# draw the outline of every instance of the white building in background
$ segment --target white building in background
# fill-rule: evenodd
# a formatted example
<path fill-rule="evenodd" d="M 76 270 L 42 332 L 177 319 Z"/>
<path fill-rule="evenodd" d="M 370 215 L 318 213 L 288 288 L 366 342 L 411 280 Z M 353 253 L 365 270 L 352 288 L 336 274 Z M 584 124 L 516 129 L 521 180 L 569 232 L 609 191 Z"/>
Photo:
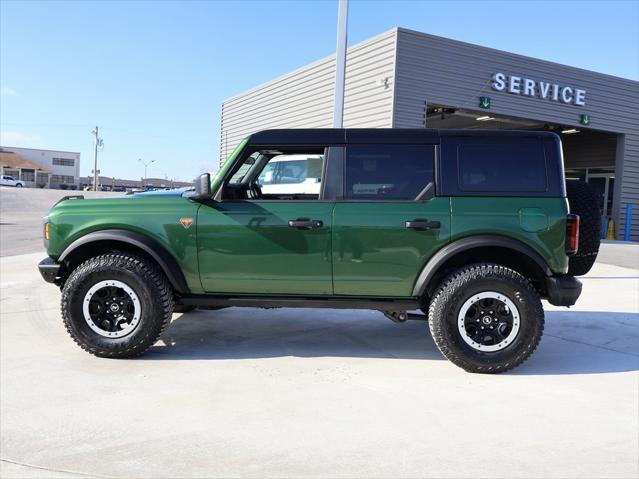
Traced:
<path fill-rule="evenodd" d="M 77 189 L 79 184 L 80 170 L 80 153 L 55 150 L 47 150 L 4 146 L 0 146 L 0 152 L 16 154 L 19 158 L 27 160 L 40 166 L 40 170 L 27 167 L 17 168 L 21 165 L 19 160 L 16 165 L 0 165 L 5 173 L 23 181 L 27 186 L 34 187 Z M 8 154 L 2 157 L 11 158 Z"/>

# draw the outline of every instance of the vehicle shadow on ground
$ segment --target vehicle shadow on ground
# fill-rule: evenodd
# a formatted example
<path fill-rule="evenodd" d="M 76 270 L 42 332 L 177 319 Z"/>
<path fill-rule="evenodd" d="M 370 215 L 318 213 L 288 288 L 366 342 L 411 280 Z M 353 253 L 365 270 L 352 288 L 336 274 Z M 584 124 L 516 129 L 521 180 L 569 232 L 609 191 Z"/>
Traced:
<path fill-rule="evenodd" d="M 199 310 L 176 317 L 164 333 L 160 341 L 142 359 L 163 360 L 268 358 L 289 356 L 304 357 L 342 357 L 420 359 L 444 359 L 436 348 L 425 321 L 408 321 L 403 324 L 395 324 L 378 312 L 362 311 L 291 309 L 276 309 L 231 308 L 215 311 Z"/>
<path fill-rule="evenodd" d="M 175 317 L 157 344 L 138 360 L 217 360 L 286 357 L 338 357 L 400 359 L 445 360 L 434 344 L 425 321 L 409 321 L 403 324 L 394 324 L 378 312 L 292 309 L 261 310 L 257 309 L 230 308 L 216 311 L 196 311 Z M 547 311 L 544 337 L 538 349 L 528 361 L 508 374 L 527 375 L 596 374 L 639 370 L 639 314 L 607 312 Z"/>

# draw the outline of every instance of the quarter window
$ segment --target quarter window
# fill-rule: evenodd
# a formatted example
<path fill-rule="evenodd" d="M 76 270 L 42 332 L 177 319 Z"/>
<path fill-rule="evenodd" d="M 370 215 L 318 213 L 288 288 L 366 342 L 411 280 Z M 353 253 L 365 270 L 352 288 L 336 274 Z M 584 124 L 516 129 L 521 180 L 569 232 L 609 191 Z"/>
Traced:
<path fill-rule="evenodd" d="M 415 200 L 434 183 L 434 147 L 417 145 L 385 146 L 379 146 L 356 146 L 347 148 L 345 175 L 345 195 L 346 199 L 363 200 Z"/>
<path fill-rule="evenodd" d="M 458 145 L 459 188 L 463 191 L 476 192 L 541 192 L 547 190 L 547 176 L 545 158 L 541 143 L 535 139 L 512 142 L 488 143 L 472 143 Z"/>

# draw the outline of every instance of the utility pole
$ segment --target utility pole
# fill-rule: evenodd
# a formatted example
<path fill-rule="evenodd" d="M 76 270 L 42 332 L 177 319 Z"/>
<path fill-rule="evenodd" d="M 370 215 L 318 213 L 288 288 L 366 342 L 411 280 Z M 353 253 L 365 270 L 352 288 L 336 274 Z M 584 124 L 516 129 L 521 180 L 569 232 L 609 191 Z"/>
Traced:
<path fill-rule="evenodd" d="M 333 128 L 343 128 L 343 123 L 344 95 L 345 83 L 346 50 L 347 44 L 347 26 L 348 0 L 338 0 L 337 44 L 336 51 L 335 85 L 334 100 L 334 109 Z"/>
<path fill-rule="evenodd" d="M 97 161 L 98 147 L 103 146 L 103 142 L 101 138 L 99 138 L 98 133 L 98 126 L 96 126 L 92 133 L 94 136 L 94 167 L 93 172 L 94 176 L 93 181 L 93 191 L 97 191 L 97 188 L 99 171 L 97 167 Z"/>

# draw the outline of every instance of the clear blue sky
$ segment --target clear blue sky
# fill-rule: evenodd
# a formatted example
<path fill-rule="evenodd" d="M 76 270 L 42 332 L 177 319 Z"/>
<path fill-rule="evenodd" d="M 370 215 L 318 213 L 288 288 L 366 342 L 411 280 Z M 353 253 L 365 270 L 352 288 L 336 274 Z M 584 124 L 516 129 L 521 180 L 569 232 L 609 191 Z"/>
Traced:
<path fill-rule="evenodd" d="M 100 125 L 105 146 L 100 158 L 102 175 L 138 178 L 144 173 L 137 159 L 156 160 L 148 175 L 192 179 L 204 169 L 215 169 L 218 163 L 221 103 L 224 99 L 334 52 L 337 1 L 177 2 L 109 1 L 44 2 L 0 0 L 0 141 L 1 145 L 81 151 L 83 176 L 92 169 L 91 128 Z M 399 26 L 632 79 L 639 78 L 639 3 L 635 1 L 550 1 L 544 2 L 424 1 L 351 1 L 349 13 L 349 44 L 353 44 L 394 27 Z"/>

